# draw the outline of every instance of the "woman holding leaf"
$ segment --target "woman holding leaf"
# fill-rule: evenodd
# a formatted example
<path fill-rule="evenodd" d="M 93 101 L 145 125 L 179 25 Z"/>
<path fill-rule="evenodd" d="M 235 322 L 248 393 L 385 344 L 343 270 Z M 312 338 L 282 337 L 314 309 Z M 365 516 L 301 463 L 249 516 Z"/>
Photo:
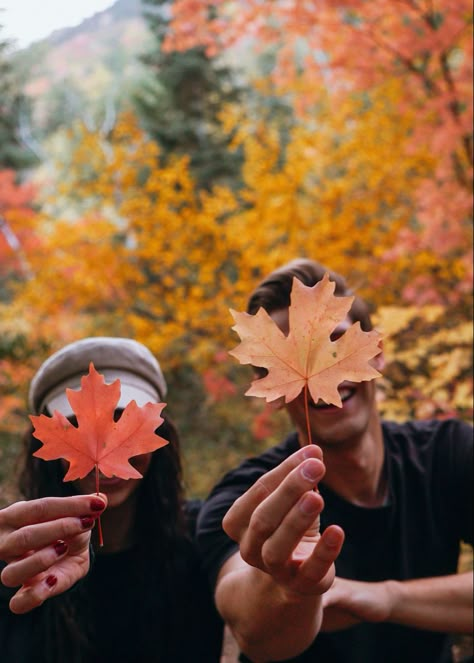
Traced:
<path fill-rule="evenodd" d="M 222 625 L 215 610 L 193 541 L 194 526 L 199 504 L 184 500 L 178 435 L 171 421 L 161 415 L 167 386 L 158 363 L 146 347 L 130 339 L 97 337 L 72 343 L 46 360 L 33 380 L 30 390 L 33 429 L 27 434 L 27 452 L 20 485 L 27 501 L 16 503 L 0 511 L 0 557 L 5 563 L 1 574 L 0 599 L 0 659 L 17 663 L 77 663 L 131 663 L 195 661 L 201 663 L 219 661 Z M 91 535 L 95 554 L 90 565 Z"/>
<path fill-rule="evenodd" d="M 455 420 L 396 423 L 379 419 L 374 379 L 384 367 L 378 333 L 372 330 L 368 307 L 361 299 L 352 297 L 344 280 L 314 261 L 296 259 L 268 276 L 254 291 L 245 313 L 233 313 L 241 343 L 231 353 L 243 363 L 253 365 L 257 376 L 247 394 L 261 396 L 287 410 L 295 430 L 286 440 L 228 473 L 212 492 L 198 518 L 198 539 L 203 559 L 214 585 L 218 609 L 233 631 L 242 650 L 252 661 L 290 661 L 307 663 L 446 663 L 453 660 L 449 634 L 472 633 L 473 573 L 456 574 L 461 540 L 472 544 L 473 435 L 471 425 Z"/>

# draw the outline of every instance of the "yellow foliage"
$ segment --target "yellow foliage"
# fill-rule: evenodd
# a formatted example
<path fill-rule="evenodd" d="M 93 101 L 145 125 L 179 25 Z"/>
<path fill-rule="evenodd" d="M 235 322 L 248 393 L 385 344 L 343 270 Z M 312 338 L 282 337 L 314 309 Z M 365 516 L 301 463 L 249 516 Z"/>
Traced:
<path fill-rule="evenodd" d="M 263 275 L 297 255 L 313 257 L 346 276 L 350 284 L 374 304 L 394 307 L 380 310 L 380 322 L 386 329 L 386 351 L 390 358 L 383 405 L 386 412 L 398 418 L 421 412 L 414 400 L 435 414 L 456 406 L 467 414 L 466 371 L 469 361 L 466 323 L 442 336 L 440 307 L 398 309 L 402 291 L 413 279 L 435 270 L 447 292 L 466 267 L 458 259 L 441 260 L 425 248 L 408 253 L 394 250 L 401 231 L 413 224 L 414 204 L 410 194 L 433 166 L 430 155 L 422 151 L 405 153 L 404 142 L 412 127 L 410 112 L 401 117 L 393 108 L 400 92 L 393 80 L 364 101 L 348 98 L 334 109 L 326 91 L 321 90 L 318 112 L 311 122 L 296 125 L 283 145 L 277 127 L 253 121 L 230 107 L 222 116 L 229 131 L 236 127 L 234 143 L 244 149 L 243 186 L 237 193 L 220 186 L 209 192 L 197 192 L 189 171 L 187 157 L 161 162 L 158 148 L 144 135 L 131 115 L 122 116 L 108 139 L 77 126 L 70 136 L 74 148 L 71 159 L 57 166 L 58 195 L 44 203 L 43 212 L 32 221 L 32 231 L 41 241 L 41 250 L 32 249 L 27 257 L 34 278 L 20 283 L 8 314 L 22 317 L 31 334 L 50 339 L 50 349 L 88 333 L 132 336 L 150 346 L 167 368 L 185 361 L 201 368 L 212 361 L 218 348 L 235 345 L 228 308 L 245 309 L 246 297 Z M 414 335 L 412 329 L 424 329 L 426 334 Z"/>
<path fill-rule="evenodd" d="M 471 420 L 473 415 L 473 391 L 472 368 L 473 326 L 454 315 L 448 320 L 444 308 L 427 306 L 407 309 L 394 307 L 382 308 L 377 312 L 376 321 L 384 335 L 384 352 L 387 363 L 384 380 L 382 384 L 381 409 L 386 417 L 401 420 L 414 417 L 421 418 L 456 416 Z"/>

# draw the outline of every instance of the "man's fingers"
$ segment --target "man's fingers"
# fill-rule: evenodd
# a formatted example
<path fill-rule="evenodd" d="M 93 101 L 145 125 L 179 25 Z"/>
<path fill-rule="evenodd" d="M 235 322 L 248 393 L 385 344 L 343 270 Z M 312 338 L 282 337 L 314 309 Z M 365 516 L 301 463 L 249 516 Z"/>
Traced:
<path fill-rule="evenodd" d="M 294 469 L 284 479 L 278 488 L 271 493 L 255 510 L 251 516 L 249 524 L 240 540 L 240 548 L 242 557 L 251 565 L 262 567 L 262 552 L 268 553 L 271 559 L 273 550 L 282 564 L 286 560 L 281 558 L 281 554 L 272 546 L 267 546 L 267 541 L 276 535 L 279 541 L 284 543 L 284 549 L 291 551 L 296 545 L 298 541 L 295 537 L 295 514 L 297 522 L 296 528 L 301 538 L 306 528 L 301 529 L 301 514 L 298 510 L 294 511 L 295 505 L 305 493 L 312 493 L 314 485 L 324 476 L 324 466 L 321 461 L 315 458 L 311 458 L 304 461 Z M 310 526 L 314 518 L 306 518 L 306 526 Z M 322 504 L 321 497 L 315 496 L 321 509 Z M 277 564 L 276 560 L 271 562 L 271 566 Z M 268 567 L 263 559 L 263 568 Z"/>
<path fill-rule="evenodd" d="M 322 593 L 329 589 L 334 579 L 334 569 L 332 566 L 340 552 L 344 541 L 344 533 L 342 529 L 335 525 L 331 525 L 322 534 L 312 553 L 300 566 L 294 590 L 304 594 L 314 593 L 316 587 Z"/>
<path fill-rule="evenodd" d="M 293 507 L 283 520 L 281 524 L 262 546 L 262 558 L 265 568 L 271 573 L 285 566 L 292 557 L 294 551 L 298 547 L 298 557 L 304 557 L 312 551 L 315 545 L 315 538 L 304 536 L 312 526 L 316 519 L 323 509 L 323 499 L 319 493 L 312 491 L 304 494 Z"/>
<path fill-rule="evenodd" d="M 0 510 L 0 529 L 7 528 L 18 529 L 31 524 L 42 523 L 66 517 L 80 516 L 90 512 L 98 514 L 104 510 L 107 504 L 107 497 L 103 494 L 96 495 L 82 495 L 66 497 L 48 497 L 35 500 L 17 502 Z"/>
<path fill-rule="evenodd" d="M 321 461 L 322 452 L 316 445 L 309 445 L 299 450 L 273 470 L 260 477 L 256 483 L 248 489 L 246 493 L 237 499 L 223 520 L 223 528 L 230 537 L 237 541 L 241 540 L 252 518 L 254 518 L 253 526 L 256 532 L 262 532 L 263 540 L 277 526 L 291 506 L 295 503 L 303 491 L 315 486 L 324 474 L 324 466 Z M 258 508 L 263 502 L 272 504 L 273 510 L 259 512 Z M 296 467 L 300 472 L 296 485 L 294 480 L 288 484 L 287 479 L 291 473 L 295 477 Z M 304 479 L 305 467 L 309 477 Z"/>

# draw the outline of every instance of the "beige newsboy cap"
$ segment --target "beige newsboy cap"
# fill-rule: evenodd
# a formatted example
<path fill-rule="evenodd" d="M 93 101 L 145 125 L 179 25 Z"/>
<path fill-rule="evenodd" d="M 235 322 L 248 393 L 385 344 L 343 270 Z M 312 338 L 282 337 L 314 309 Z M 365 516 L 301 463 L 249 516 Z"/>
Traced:
<path fill-rule="evenodd" d="M 57 410 L 67 417 L 74 414 L 66 395 L 66 387 L 75 390 L 80 388 L 81 377 L 88 374 L 91 361 L 97 371 L 103 375 L 106 383 L 111 383 L 119 377 L 121 384 L 121 394 L 117 408 L 123 408 L 134 399 L 139 407 L 149 402 L 162 402 L 167 392 L 167 386 L 158 361 L 144 345 L 132 339 L 116 337 L 89 337 L 67 345 L 47 359 L 41 366 L 31 382 L 29 393 L 29 407 L 34 414 L 38 414 L 47 409 L 50 414 Z"/>

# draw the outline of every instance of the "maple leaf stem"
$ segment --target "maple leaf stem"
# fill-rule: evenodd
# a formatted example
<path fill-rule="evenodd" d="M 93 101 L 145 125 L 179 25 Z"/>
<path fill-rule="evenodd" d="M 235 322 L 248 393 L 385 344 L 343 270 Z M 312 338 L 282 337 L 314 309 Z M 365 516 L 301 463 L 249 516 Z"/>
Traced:
<path fill-rule="evenodd" d="M 102 547 L 103 545 L 103 536 L 100 515 L 97 521 L 98 530 L 99 546 Z M 95 475 L 96 489 L 96 493 L 99 494 L 99 468 L 97 463 L 95 466 Z"/>
<path fill-rule="evenodd" d="M 305 381 L 304 390 L 305 416 L 306 420 L 307 432 L 307 444 L 313 444 L 312 440 L 310 423 L 309 416 L 309 396 L 308 385 Z M 318 514 L 314 527 L 318 534 L 320 530 L 320 517 Z M 317 487 L 312 490 L 317 491 Z"/>
<path fill-rule="evenodd" d="M 304 389 L 304 397 L 305 411 L 305 415 L 307 431 L 307 440 L 308 444 L 312 444 L 312 440 L 310 424 L 309 417 L 309 398 L 308 387 L 307 382 L 305 382 Z"/>

